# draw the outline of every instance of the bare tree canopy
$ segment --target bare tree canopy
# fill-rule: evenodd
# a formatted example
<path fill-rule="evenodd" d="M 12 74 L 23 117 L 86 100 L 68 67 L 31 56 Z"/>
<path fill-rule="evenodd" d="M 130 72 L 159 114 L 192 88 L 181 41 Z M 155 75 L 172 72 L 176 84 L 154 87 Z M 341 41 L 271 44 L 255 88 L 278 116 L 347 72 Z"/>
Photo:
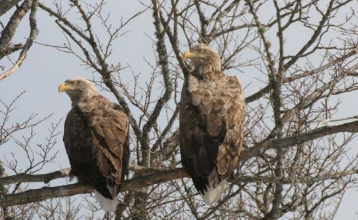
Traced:
<path fill-rule="evenodd" d="M 245 0 L 132 1 L 128 3 L 102 0 L 81 1 L 77 0 L 56 1 L 18 0 L 0 0 L 0 116 L 0 219 L 208 219 L 260 219 L 264 220 L 285 219 L 334 219 L 343 206 L 347 193 L 357 191 L 358 162 L 355 135 L 358 131 L 358 115 L 352 107 L 358 86 L 356 82 L 358 64 L 356 0 L 305 1 Z M 181 167 L 179 120 L 180 97 L 185 77 L 194 69 L 193 63 L 182 59 L 183 52 L 197 43 L 204 43 L 219 52 L 222 72 L 240 78 L 244 89 L 246 106 L 244 141 L 236 172 L 228 178 L 227 187 L 222 198 L 211 206 L 205 205 L 192 183 L 186 170 Z M 49 81 L 63 72 L 62 68 L 72 69 L 70 73 L 62 73 L 73 77 L 81 75 L 78 71 L 83 71 L 86 75 L 106 97 L 119 104 L 130 121 L 130 154 L 129 177 L 121 183 L 119 201 L 115 213 L 104 213 L 94 199 L 92 187 L 84 183 L 77 183 L 68 179 L 70 170 L 68 161 L 64 161 L 63 124 L 69 107 L 58 108 L 53 97 L 50 103 L 41 102 L 42 97 L 31 97 L 17 86 L 18 76 L 29 82 L 26 88 L 35 88 L 34 81 L 44 86 L 41 95 L 46 96 Z M 47 110 L 44 114 L 33 113 L 25 107 L 29 100 L 33 100 Z M 54 73 L 42 73 L 41 78 L 31 77 L 47 65 L 51 65 Z M 62 59 L 42 62 L 39 57 L 57 54 Z M 10 86 L 12 92 L 4 94 L 1 89 Z M 128 62 L 124 59 L 132 56 L 134 61 Z M 41 62 L 41 67 L 35 66 L 36 61 Z M 347 207 L 355 212 L 356 207 Z"/>

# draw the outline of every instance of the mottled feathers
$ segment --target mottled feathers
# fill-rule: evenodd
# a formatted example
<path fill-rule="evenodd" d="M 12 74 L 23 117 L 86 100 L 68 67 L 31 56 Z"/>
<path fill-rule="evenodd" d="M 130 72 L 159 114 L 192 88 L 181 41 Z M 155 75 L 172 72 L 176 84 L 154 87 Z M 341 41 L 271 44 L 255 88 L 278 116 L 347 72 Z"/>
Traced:
<path fill-rule="evenodd" d="M 72 108 L 72 110 L 68 113 L 65 124 L 65 132 L 63 138 L 72 169 L 72 174 L 90 182 L 93 187 L 105 197 L 111 199 L 115 198 L 119 192 L 119 185 L 128 171 L 128 161 L 129 157 L 128 140 L 128 120 L 125 114 L 116 106 L 101 96 L 95 96 L 92 98 L 80 103 Z M 107 188 L 107 184 L 114 188 L 112 193 Z"/>
<path fill-rule="evenodd" d="M 119 106 L 111 102 L 97 93 L 95 93 L 89 97 L 82 97 L 79 102 L 73 102 L 73 106 L 67 116 L 65 124 L 63 140 L 65 144 L 66 151 L 72 168 L 71 174 L 77 177 L 80 181 L 89 182 L 97 192 L 104 197 L 102 200 L 113 200 L 111 208 L 101 207 L 106 210 L 115 208 L 120 184 L 128 173 L 129 151 L 129 124 L 127 116 L 121 110 Z M 70 86 L 68 81 L 65 86 Z"/>
<path fill-rule="evenodd" d="M 181 96 L 180 111 L 180 117 L 181 153 L 183 166 L 187 169 L 193 180 L 195 187 L 203 196 L 207 203 L 211 204 L 219 199 L 224 189 L 222 181 L 230 177 L 233 173 L 237 165 L 244 138 L 244 108 L 245 104 L 243 90 L 240 80 L 236 77 L 227 75 L 219 71 L 213 71 L 214 68 L 207 68 L 203 59 L 193 72 L 186 77 Z M 194 49 L 192 53 L 205 53 L 205 49 L 209 50 L 207 46 L 201 46 L 200 51 Z M 207 193 L 216 195 L 208 197 Z M 218 56 L 213 58 L 218 60 Z M 207 65 L 211 65 L 209 61 Z"/>

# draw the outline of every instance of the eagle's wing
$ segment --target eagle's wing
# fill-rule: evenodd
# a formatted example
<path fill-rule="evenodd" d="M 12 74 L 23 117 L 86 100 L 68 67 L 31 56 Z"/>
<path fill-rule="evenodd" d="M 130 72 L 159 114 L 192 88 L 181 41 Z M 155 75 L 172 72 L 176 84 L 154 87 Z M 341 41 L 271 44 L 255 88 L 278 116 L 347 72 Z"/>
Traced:
<path fill-rule="evenodd" d="M 85 179 L 90 182 L 92 186 L 106 198 L 112 199 L 118 195 L 119 191 L 119 184 L 124 178 L 128 171 L 129 152 L 128 133 L 128 119 L 124 113 L 116 106 L 103 97 L 97 96 L 74 107 L 69 113 L 65 121 L 64 141 L 65 145 L 72 169 L 72 174 L 81 178 Z"/>
<path fill-rule="evenodd" d="M 232 77 L 224 75 L 216 80 L 203 82 L 191 75 L 186 79 L 183 89 L 180 107 L 180 123 L 181 145 L 182 162 L 193 178 L 194 184 L 200 193 L 204 194 L 208 187 L 215 187 L 224 179 L 228 178 L 233 172 L 238 162 L 238 157 L 242 148 L 244 131 L 244 107 L 245 103 L 243 91 L 241 83 L 237 77 Z"/>

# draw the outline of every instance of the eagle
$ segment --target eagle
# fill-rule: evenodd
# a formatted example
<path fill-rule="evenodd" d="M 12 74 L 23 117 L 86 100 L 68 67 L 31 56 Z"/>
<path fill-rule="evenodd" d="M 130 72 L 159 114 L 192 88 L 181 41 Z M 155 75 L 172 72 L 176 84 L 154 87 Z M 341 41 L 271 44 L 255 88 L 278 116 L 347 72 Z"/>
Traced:
<path fill-rule="evenodd" d="M 64 92 L 70 97 L 72 104 L 72 108 L 67 115 L 64 127 L 64 134 L 63 139 L 65 147 L 71 167 L 71 177 L 77 177 L 79 181 L 88 183 L 94 188 L 96 198 L 102 208 L 106 211 L 115 211 L 120 184 L 128 173 L 129 153 L 129 120 L 119 105 L 113 103 L 98 93 L 93 83 L 85 78 L 76 77 L 67 80 L 58 87 L 59 93 Z"/>
<path fill-rule="evenodd" d="M 206 203 L 210 205 L 218 201 L 225 190 L 226 181 L 233 173 L 238 164 L 240 154 L 244 139 L 244 119 L 245 115 L 244 111 L 245 103 L 244 94 L 241 82 L 237 77 L 224 74 L 221 68 L 221 58 L 217 52 L 205 44 L 199 43 L 194 46 L 183 54 L 183 60 L 190 59 L 193 65 L 193 71 L 186 75 L 181 94 L 179 121 L 180 139 L 181 161 L 183 166 L 188 172 L 191 177 L 195 187 Z"/>

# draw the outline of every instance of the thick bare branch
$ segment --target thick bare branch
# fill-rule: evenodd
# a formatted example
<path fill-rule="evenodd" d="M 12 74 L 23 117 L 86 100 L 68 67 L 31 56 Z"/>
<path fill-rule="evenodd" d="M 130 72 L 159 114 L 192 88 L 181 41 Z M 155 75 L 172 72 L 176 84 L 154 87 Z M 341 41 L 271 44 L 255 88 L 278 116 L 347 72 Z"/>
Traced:
<path fill-rule="evenodd" d="M 11 9 L 13 7 L 21 1 L 19 0 L 0 0 L 0 16 L 1 16 Z"/>
<path fill-rule="evenodd" d="M 41 189 L 31 190 L 22 193 L 5 195 L 0 198 L 0 207 L 4 207 L 8 206 L 19 205 L 34 202 L 38 202 L 46 199 L 62 197 L 94 192 L 91 186 L 84 184 L 78 183 L 64 186 L 54 187 L 45 187 Z M 189 174 L 183 169 L 177 169 L 173 170 L 170 170 L 154 174 L 138 177 L 122 182 L 121 185 L 120 192 L 130 191 L 149 186 L 162 183 L 180 178 L 186 177 Z"/>
<path fill-rule="evenodd" d="M 24 182 L 42 182 L 47 183 L 52 180 L 69 176 L 71 169 L 72 168 L 67 168 L 65 169 L 45 174 L 21 174 L 5 177 L 0 178 L 0 185 L 15 184 L 13 183 Z M 136 165 L 129 165 L 129 170 L 133 172 L 140 172 L 148 174 L 157 173 L 164 170 L 159 168 L 145 167 L 140 166 Z"/>
<path fill-rule="evenodd" d="M 290 137 L 279 139 L 272 139 L 266 140 L 256 145 L 248 150 L 242 152 L 241 157 L 243 159 L 248 159 L 252 157 L 261 155 L 263 151 L 276 148 L 277 147 L 288 148 L 293 146 L 297 146 L 301 144 L 321 138 L 325 136 L 343 132 L 358 133 L 358 121 L 353 122 L 347 123 L 341 125 L 333 126 L 327 126 L 319 128 Z"/>
<path fill-rule="evenodd" d="M 11 69 L 0 75 L 0 81 L 4 79 L 9 76 L 21 66 L 25 59 L 27 53 L 31 47 L 39 32 L 37 28 L 36 19 L 36 14 L 38 1 L 37 0 L 33 0 L 31 6 L 31 11 L 29 19 L 30 23 L 30 27 L 31 29 L 30 34 L 24 46 L 23 47 L 17 62 L 16 63 Z M 4 55 L 8 52 L 6 50 L 2 52 Z M 2 39 L 0 39 L 0 42 L 2 42 Z M 1 48 L 0 53 L 1 54 Z M 1 60 L 1 55 L 0 58 Z"/>
<path fill-rule="evenodd" d="M 12 39 L 22 19 L 29 10 L 30 10 L 31 6 L 31 0 L 27 0 L 23 2 L 19 8 L 17 8 L 13 15 L 11 17 L 8 23 L 4 29 L 1 34 L 0 41 L 0 60 L 6 55 L 6 51 L 7 51 L 10 45 Z"/>

